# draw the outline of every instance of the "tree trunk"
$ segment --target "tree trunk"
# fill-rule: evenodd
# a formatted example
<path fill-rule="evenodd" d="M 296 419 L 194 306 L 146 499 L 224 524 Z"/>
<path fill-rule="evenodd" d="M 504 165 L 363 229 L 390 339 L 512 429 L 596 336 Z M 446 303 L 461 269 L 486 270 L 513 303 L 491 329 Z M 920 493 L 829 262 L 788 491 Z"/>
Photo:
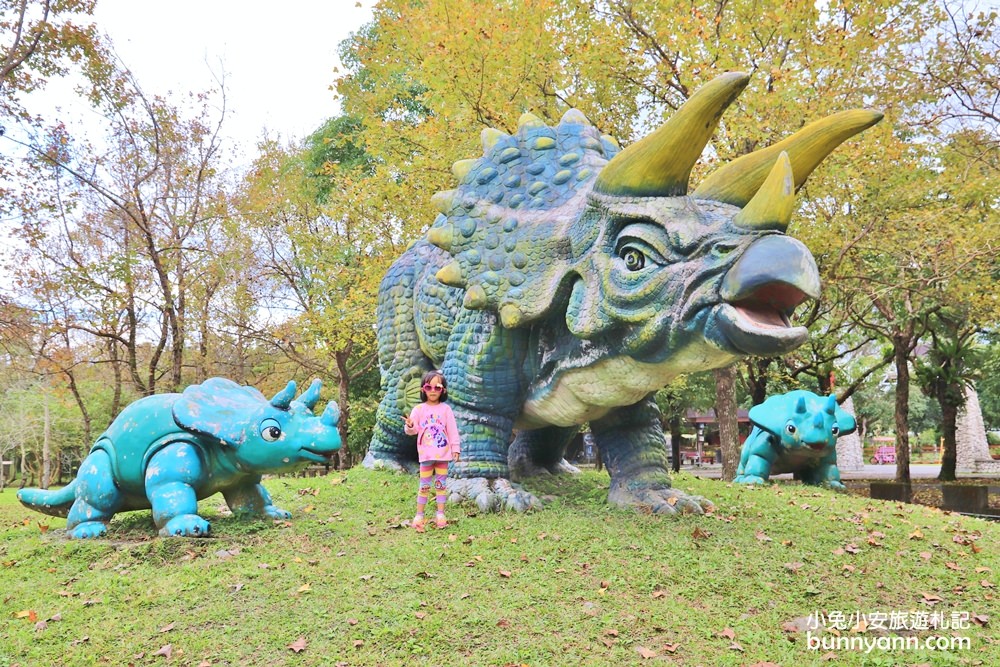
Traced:
<path fill-rule="evenodd" d="M 51 415 L 49 402 L 50 400 L 48 389 L 43 391 L 44 397 L 43 405 L 44 413 L 42 459 L 42 465 L 40 479 L 40 487 L 47 490 L 50 484 L 51 460 Z"/>
<path fill-rule="evenodd" d="M 895 478 L 897 482 L 909 485 L 911 481 L 910 470 L 910 455 L 908 413 L 910 382 L 908 360 L 908 344 L 900 337 L 894 337 L 894 360 L 896 372 L 895 407 L 895 417 L 896 439 L 895 447 L 896 459 L 896 473 Z"/>
<path fill-rule="evenodd" d="M 735 478 L 739 459 L 739 442 L 737 409 L 735 393 L 736 371 L 733 366 L 715 370 L 714 372 L 716 383 L 716 402 L 715 407 L 716 415 L 719 426 L 722 461 L 722 480 L 731 481 Z"/>
<path fill-rule="evenodd" d="M 956 481 L 957 450 L 957 422 L 959 406 L 954 405 L 954 401 L 948 399 L 949 392 L 945 391 L 938 397 L 942 415 L 943 447 L 940 470 L 938 480 L 943 481 Z M 961 388 L 951 388 L 960 396 L 962 395 Z"/>
<path fill-rule="evenodd" d="M 675 413 L 669 420 L 668 424 L 671 440 L 671 446 L 672 468 L 674 472 L 679 472 L 680 468 L 680 445 L 682 436 L 681 431 L 681 420 L 680 415 Z"/>
<path fill-rule="evenodd" d="M 342 442 L 341 450 L 336 455 L 336 469 L 343 469 L 349 466 L 350 454 L 347 447 L 349 434 L 348 422 L 350 413 L 349 393 L 350 379 L 350 371 L 348 367 L 351 346 L 349 343 L 346 350 L 338 351 L 334 354 L 339 376 L 339 389 L 338 402 L 341 414 L 338 429 Z"/>

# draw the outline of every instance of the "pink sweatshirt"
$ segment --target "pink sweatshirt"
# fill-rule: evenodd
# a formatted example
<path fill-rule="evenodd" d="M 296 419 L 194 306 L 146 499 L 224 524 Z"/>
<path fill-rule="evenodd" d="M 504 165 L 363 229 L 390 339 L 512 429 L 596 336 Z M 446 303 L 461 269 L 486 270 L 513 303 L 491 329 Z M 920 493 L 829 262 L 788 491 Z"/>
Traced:
<path fill-rule="evenodd" d="M 404 431 L 409 435 L 417 435 L 417 444 L 418 458 L 420 462 L 435 461 L 451 461 L 454 453 L 460 453 L 460 441 L 456 422 L 450 406 L 445 403 L 433 404 L 421 403 L 413 408 L 410 417 L 414 424 L 414 428 L 404 427 Z"/>

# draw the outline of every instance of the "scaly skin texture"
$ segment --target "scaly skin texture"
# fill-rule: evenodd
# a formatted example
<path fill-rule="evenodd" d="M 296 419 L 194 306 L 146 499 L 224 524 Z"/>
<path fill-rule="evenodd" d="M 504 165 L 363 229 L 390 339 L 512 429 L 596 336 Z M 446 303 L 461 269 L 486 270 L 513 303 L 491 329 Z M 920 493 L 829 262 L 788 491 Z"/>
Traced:
<path fill-rule="evenodd" d="M 798 390 L 769 398 L 749 411 L 749 417 L 754 426 L 743 447 L 735 481 L 742 484 L 765 484 L 772 474 L 793 473 L 793 477 L 808 484 L 825 486 L 839 490 L 846 489 L 841 481 L 836 459 L 836 438 L 855 432 L 856 428 L 855 418 L 839 407 L 834 396 L 822 397 L 807 391 Z"/>
<path fill-rule="evenodd" d="M 282 519 L 291 518 L 288 512 L 274 506 L 266 489 L 260 483 L 262 474 L 291 471 L 311 463 L 326 462 L 342 443 L 336 427 L 340 412 L 332 401 L 322 416 L 315 417 L 312 410 L 318 399 L 321 386 L 318 380 L 296 401 L 294 381 L 269 402 L 258 390 L 216 377 L 190 387 L 181 394 L 161 394 L 140 399 L 125 408 L 93 446 L 73 482 L 60 490 L 22 489 L 17 497 L 25 506 L 50 515 L 67 517 L 67 531 L 71 538 L 103 537 L 114 513 L 151 508 L 155 525 L 163 536 L 206 537 L 211 525 L 197 514 L 197 501 L 221 492 L 233 513 Z"/>
<path fill-rule="evenodd" d="M 473 499 L 483 510 L 528 509 L 539 502 L 510 481 L 532 475 L 575 471 L 563 458 L 565 447 L 582 424 L 589 422 L 611 478 L 610 502 L 664 513 L 704 511 L 711 503 L 671 489 L 660 417 L 651 395 L 679 374 L 721 367 L 750 354 L 773 356 L 796 348 L 808 334 L 787 319 L 797 304 L 820 293 L 816 264 L 805 246 L 783 234 L 794 207 L 794 189 L 835 145 L 882 117 L 873 111 L 845 112 L 806 127 L 779 144 L 720 168 L 710 183 L 687 197 L 688 176 L 725 108 L 747 84 L 747 76 L 730 72 L 705 85 L 660 129 L 621 152 L 612 138 L 601 135 L 579 111 L 569 110 L 555 128 L 526 113 L 513 136 L 489 129 L 482 131 L 483 157 L 454 164 L 459 187 L 432 198 L 440 213 L 424 239 L 418 240 L 393 264 L 382 281 L 377 311 L 379 354 L 383 393 L 365 466 L 415 470 L 415 440 L 403 433 L 403 418 L 417 400 L 421 375 L 433 368 L 442 369 L 462 439 L 462 459 L 450 467 L 452 499 Z"/>

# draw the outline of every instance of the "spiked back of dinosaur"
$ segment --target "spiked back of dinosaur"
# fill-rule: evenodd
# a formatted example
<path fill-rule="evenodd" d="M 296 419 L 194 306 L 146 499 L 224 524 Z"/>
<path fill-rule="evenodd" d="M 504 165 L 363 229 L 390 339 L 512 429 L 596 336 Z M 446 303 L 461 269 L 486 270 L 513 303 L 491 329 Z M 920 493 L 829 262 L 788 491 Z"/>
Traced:
<path fill-rule="evenodd" d="M 642 203 L 652 198 L 677 198 L 679 207 L 687 206 L 689 174 L 716 128 L 723 111 L 747 85 L 750 77 L 739 72 L 721 75 L 695 92 L 673 117 L 649 135 L 620 152 L 613 138 L 603 135 L 577 110 L 569 110 L 554 128 L 530 114 L 523 115 L 513 136 L 490 128 L 482 132 L 484 157 L 456 162 L 452 169 L 459 181 L 457 189 L 436 194 L 432 199 L 440 213 L 426 236 L 431 243 L 449 252 L 455 259 L 436 274 L 440 283 L 465 289 L 464 307 L 498 310 L 505 326 L 515 327 L 545 316 L 556 302 L 568 300 L 575 278 L 589 271 L 587 258 L 605 223 L 609 201 L 617 206 Z M 879 121 L 882 114 L 867 110 L 853 110 L 834 115 L 807 126 L 781 142 L 742 157 L 715 171 L 689 197 L 709 201 L 713 210 L 729 211 L 736 227 L 773 233 L 785 231 L 794 209 L 794 193 L 820 161 L 845 139 Z"/>

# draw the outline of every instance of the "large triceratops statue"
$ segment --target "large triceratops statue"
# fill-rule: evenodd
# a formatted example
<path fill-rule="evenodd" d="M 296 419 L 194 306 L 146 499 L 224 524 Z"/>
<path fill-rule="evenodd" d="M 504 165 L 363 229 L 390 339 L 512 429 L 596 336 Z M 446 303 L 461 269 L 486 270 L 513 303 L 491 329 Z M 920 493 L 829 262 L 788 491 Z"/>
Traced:
<path fill-rule="evenodd" d="M 313 414 L 322 386 L 318 379 L 295 401 L 296 383 L 291 382 L 269 401 L 256 389 L 221 378 L 212 378 L 201 384 L 189 386 L 184 392 L 149 396 L 128 405 L 98 439 L 82 463 L 75 480 L 59 490 L 22 489 L 17 496 L 25 506 L 50 515 L 66 517 L 69 537 L 86 538 L 103 536 L 112 517 L 117 512 L 151 508 L 160 535 L 201 537 L 209 535 L 210 524 L 197 514 L 197 501 L 220 492 L 232 512 L 274 518 L 290 518 L 290 513 L 274 506 L 267 490 L 261 484 L 262 473 L 288 472 L 312 463 L 326 463 L 342 443 L 337 428 L 340 408 L 331 400 L 320 417 Z"/>
<path fill-rule="evenodd" d="M 382 281 L 377 313 L 383 396 L 365 465 L 413 469 L 414 440 L 404 434 L 401 416 L 424 371 L 442 368 L 462 439 L 462 461 L 452 465 L 451 493 L 474 500 L 483 508 L 529 508 L 538 500 L 508 481 L 540 472 L 573 471 L 562 454 L 582 423 L 589 422 L 612 481 L 608 501 L 621 506 L 646 506 L 657 512 L 702 511 L 711 504 L 671 488 L 663 433 L 653 393 L 679 374 L 723 367 L 747 355 L 777 355 L 794 349 L 808 337 L 806 329 L 788 320 L 797 304 L 820 293 L 818 271 L 808 248 L 784 234 L 795 207 L 795 191 L 824 157 L 845 139 L 881 120 L 880 112 L 849 110 L 811 124 L 782 141 L 722 166 L 688 195 L 688 177 L 727 107 L 748 84 L 748 75 L 728 72 L 702 87 L 661 128 L 623 150 L 596 130 L 579 111 L 569 110 L 555 128 L 525 113 L 514 136 L 489 128 L 482 132 L 484 157 L 454 163 L 459 188 L 432 197 L 440 213 L 427 233 L 393 264 Z"/>

